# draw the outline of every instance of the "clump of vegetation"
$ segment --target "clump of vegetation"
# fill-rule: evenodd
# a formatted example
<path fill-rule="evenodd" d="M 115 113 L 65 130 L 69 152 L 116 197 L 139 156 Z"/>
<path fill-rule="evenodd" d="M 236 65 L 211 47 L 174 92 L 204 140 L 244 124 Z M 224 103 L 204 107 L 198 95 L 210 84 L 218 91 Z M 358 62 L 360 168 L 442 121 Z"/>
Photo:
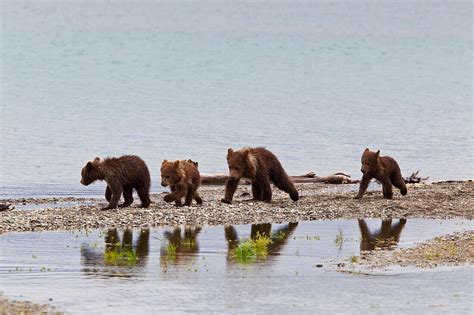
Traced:
<path fill-rule="evenodd" d="M 256 253 L 252 240 L 248 240 L 248 241 L 240 243 L 234 250 L 234 254 L 237 261 L 242 262 L 250 262 L 256 255 Z"/>
<path fill-rule="evenodd" d="M 166 247 L 165 246 L 166 256 L 166 260 L 171 261 L 175 261 L 177 258 L 177 246 L 170 242 L 169 241 Z"/>
<path fill-rule="evenodd" d="M 106 264 L 119 265 L 134 265 L 138 262 L 138 257 L 136 252 L 137 251 L 130 247 L 120 246 L 119 247 L 119 243 L 115 248 L 111 249 L 105 251 L 104 255 L 104 259 Z"/>
<path fill-rule="evenodd" d="M 349 260 L 350 260 L 350 262 L 354 264 L 358 262 L 358 256 L 354 255 L 352 255 Z"/>
<path fill-rule="evenodd" d="M 272 242 L 272 241 L 268 236 L 262 235 L 258 232 L 256 237 L 253 241 L 257 256 L 262 257 L 267 256 L 268 254 L 268 247 Z"/>
<path fill-rule="evenodd" d="M 258 233 L 254 239 L 250 239 L 246 241 L 239 244 L 234 250 L 234 256 L 237 261 L 242 263 L 246 263 L 253 262 L 258 259 L 264 259 L 268 254 L 268 246 L 273 242 L 268 236 Z"/>
<path fill-rule="evenodd" d="M 340 250 L 341 249 L 344 241 L 344 236 L 341 229 L 339 227 L 339 232 L 336 236 L 335 242 L 336 246 L 338 246 Z"/>

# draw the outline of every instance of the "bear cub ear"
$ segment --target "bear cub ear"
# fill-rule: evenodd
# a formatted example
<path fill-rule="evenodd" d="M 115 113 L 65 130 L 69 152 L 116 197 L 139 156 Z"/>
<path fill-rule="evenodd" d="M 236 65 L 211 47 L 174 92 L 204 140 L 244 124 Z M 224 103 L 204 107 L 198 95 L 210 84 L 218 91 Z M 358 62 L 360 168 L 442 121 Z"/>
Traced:
<path fill-rule="evenodd" d="M 176 160 L 174 163 L 174 167 L 177 168 L 179 167 L 180 161 L 181 160 Z"/>
<path fill-rule="evenodd" d="M 228 148 L 228 153 L 227 151 L 228 156 L 233 154 L 233 152 L 234 152 L 232 148 Z"/>
<path fill-rule="evenodd" d="M 364 151 L 364 153 L 366 153 L 370 151 L 369 148 L 366 148 Z"/>
<path fill-rule="evenodd" d="M 164 159 L 166 160 L 163 160 L 162 165 L 161 163 L 161 168 L 163 168 L 168 161 L 169 160 Z"/>
<path fill-rule="evenodd" d="M 380 153 L 380 151 L 379 149 L 376 153 L 376 157 L 379 157 Z"/>

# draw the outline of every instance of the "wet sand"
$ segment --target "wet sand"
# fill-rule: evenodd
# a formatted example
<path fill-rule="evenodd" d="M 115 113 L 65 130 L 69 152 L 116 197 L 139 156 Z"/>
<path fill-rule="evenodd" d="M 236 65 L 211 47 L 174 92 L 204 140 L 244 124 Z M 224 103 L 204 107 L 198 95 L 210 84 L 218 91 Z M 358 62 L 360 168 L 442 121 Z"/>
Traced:
<path fill-rule="evenodd" d="M 139 200 L 136 199 L 132 207 L 106 211 L 99 209 L 106 205 L 105 199 L 79 198 L 13 199 L 0 200 L 0 203 L 11 203 L 15 205 L 36 206 L 46 204 L 45 209 L 27 210 L 14 209 L 0 213 L 0 233 L 12 231 L 71 230 L 111 227 L 168 226 L 183 224 L 216 225 L 234 224 L 295 222 L 309 220 L 325 220 L 361 218 L 398 218 L 402 217 L 417 218 L 463 218 L 472 219 L 473 214 L 472 207 L 474 203 L 474 185 L 472 181 L 446 182 L 430 184 L 408 184 L 408 196 L 401 196 L 398 191 L 394 191 L 394 200 L 384 200 L 380 190 L 367 192 L 363 199 L 355 199 L 357 185 L 297 184 L 301 197 L 297 203 L 291 201 L 287 195 L 274 188 L 274 196 L 271 204 L 249 200 L 250 186 L 240 186 L 232 205 L 223 204 L 219 201 L 224 192 L 224 186 L 206 186 L 199 190 L 204 200 L 204 206 L 176 207 L 163 201 L 164 194 L 152 195 L 152 206 L 147 209 L 138 208 Z M 56 206 L 62 202 L 77 202 L 76 205 L 61 207 Z M 83 205 L 86 201 L 94 204 Z"/>

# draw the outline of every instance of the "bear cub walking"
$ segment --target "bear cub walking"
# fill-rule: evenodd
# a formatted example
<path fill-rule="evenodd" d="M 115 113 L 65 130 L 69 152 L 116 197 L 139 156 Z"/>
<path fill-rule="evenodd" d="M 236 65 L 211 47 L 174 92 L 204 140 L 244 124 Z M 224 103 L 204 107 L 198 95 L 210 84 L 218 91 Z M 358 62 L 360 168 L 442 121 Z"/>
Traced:
<path fill-rule="evenodd" d="M 293 201 L 299 200 L 299 195 L 293 183 L 283 168 L 277 157 L 270 151 L 262 147 L 255 148 L 243 148 L 234 152 L 232 148 L 228 149 L 227 159 L 229 170 L 229 176 L 226 182 L 225 193 L 225 197 L 220 201 L 230 204 L 232 200 L 240 179 L 245 178 L 250 179 L 252 183 L 252 188 L 253 200 L 262 201 L 270 203 L 272 198 L 272 194 L 271 181 L 280 189 L 288 193 Z"/>
<path fill-rule="evenodd" d="M 182 206 L 181 199 L 185 196 L 185 205 L 190 206 L 194 198 L 198 205 L 202 205 L 202 200 L 197 191 L 201 182 L 200 174 L 197 167 L 198 163 L 191 160 L 182 160 L 170 161 L 164 160 L 161 166 L 161 183 L 164 187 L 169 186 L 171 191 L 172 192 L 164 197 L 164 201 L 169 202 L 175 202 L 176 206 Z"/>
<path fill-rule="evenodd" d="M 393 195 L 392 189 L 392 185 L 399 189 L 402 195 L 407 195 L 407 188 L 398 164 L 394 159 L 388 156 L 379 156 L 380 150 L 376 152 L 371 152 L 367 147 L 362 156 L 361 161 L 362 165 L 361 170 L 363 174 L 358 194 L 355 198 L 358 199 L 362 197 L 366 190 L 371 179 L 374 178 L 381 182 L 383 186 L 383 195 L 385 199 L 392 199 Z"/>
<path fill-rule="evenodd" d="M 101 161 L 98 156 L 92 161 L 88 162 L 83 168 L 81 174 L 82 175 L 81 184 L 87 186 L 97 180 L 104 180 L 108 183 L 105 193 L 105 198 L 110 204 L 102 210 L 117 208 L 117 206 L 122 207 L 127 207 L 131 205 L 133 201 L 133 189 L 136 190 L 141 201 L 141 207 L 148 208 L 150 204 L 149 189 L 150 191 L 150 174 L 147 165 L 140 157 L 132 155 L 127 155 L 116 158 L 107 158 Z M 122 192 L 124 199 L 123 204 L 118 205 Z"/>

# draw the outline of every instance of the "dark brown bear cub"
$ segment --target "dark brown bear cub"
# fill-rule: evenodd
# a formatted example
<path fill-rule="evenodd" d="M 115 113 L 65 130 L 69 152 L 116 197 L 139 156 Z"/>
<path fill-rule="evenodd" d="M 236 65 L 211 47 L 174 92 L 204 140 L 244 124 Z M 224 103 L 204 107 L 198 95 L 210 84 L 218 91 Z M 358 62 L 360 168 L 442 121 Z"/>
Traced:
<path fill-rule="evenodd" d="M 190 160 L 186 161 L 184 160 L 170 161 L 164 160 L 161 167 L 161 183 L 164 187 L 169 186 L 172 192 L 164 197 L 165 202 L 175 202 L 176 206 L 182 206 L 181 199 L 185 196 L 185 205 L 190 206 L 193 199 L 200 205 L 202 204 L 202 200 L 197 191 L 201 182 L 200 174 L 197 168 L 198 163 Z"/>
<path fill-rule="evenodd" d="M 102 161 L 97 156 L 94 161 L 87 163 L 82 170 L 82 174 L 81 184 L 86 186 L 97 180 L 105 180 L 107 184 L 105 195 L 107 201 L 109 201 L 109 205 L 102 209 L 113 209 L 117 207 L 127 207 L 131 205 L 133 201 L 133 189 L 136 190 L 141 201 L 141 207 L 145 208 L 149 207 L 150 203 L 149 193 L 150 187 L 150 176 L 148 168 L 145 163 L 140 157 L 131 155 L 127 155 L 117 158 L 107 158 Z M 117 205 L 123 192 L 124 204 Z"/>
<path fill-rule="evenodd" d="M 226 182 L 225 196 L 221 201 L 225 203 L 231 203 L 239 182 L 240 178 L 246 178 L 252 180 L 252 188 L 253 200 L 271 202 L 272 196 L 271 181 L 280 189 L 288 193 L 293 201 L 299 200 L 299 195 L 293 183 L 286 173 L 278 159 L 274 154 L 262 147 L 257 148 L 244 148 L 234 152 L 230 147 L 228 150 L 227 159 L 229 170 L 229 176 Z"/>
<path fill-rule="evenodd" d="M 371 179 L 374 178 L 381 182 L 383 186 L 383 194 L 384 198 L 389 199 L 393 198 L 392 185 L 400 189 L 402 195 L 407 195 L 407 188 L 399 167 L 397 163 L 393 158 L 386 156 L 379 157 L 380 151 L 372 152 L 367 148 L 363 153 L 361 160 L 362 166 L 361 171 L 363 175 L 360 185 L 359 192 L 356 198 L 361 198 L 365 192 Z"/>

